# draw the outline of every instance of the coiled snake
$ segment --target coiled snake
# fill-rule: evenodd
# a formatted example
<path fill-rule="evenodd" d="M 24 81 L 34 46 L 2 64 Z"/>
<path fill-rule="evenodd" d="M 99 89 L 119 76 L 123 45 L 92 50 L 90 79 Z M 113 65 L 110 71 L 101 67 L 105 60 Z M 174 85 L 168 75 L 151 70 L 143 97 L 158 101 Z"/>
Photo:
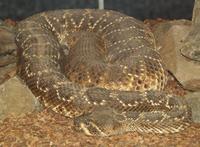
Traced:
<path fill-rule="evenodd" d="M 184 129 L 190 123 L 190 110 L 183 98 L 177 97 L 177 92 L 182 90 L 180 86 L 164 66 L 155 45 L 154 37 L 149 28 L 139 21 L 133 18 L 117 12 L 108 10 L 94 10 L 87 9 L 83 10 L 61 10 L 45 12 L 34 15 L 18 23 L 17 29 L 16 40 L 18 47 L 19 63 L 18 74 L 25 82 L 37 98 L 47 107 L 55 111 L 68 117 L 74 118 L 75 128 L 83 131 L 88 135 L 108 136 L 133 131 L 148 133 L 173 133 Z"/>

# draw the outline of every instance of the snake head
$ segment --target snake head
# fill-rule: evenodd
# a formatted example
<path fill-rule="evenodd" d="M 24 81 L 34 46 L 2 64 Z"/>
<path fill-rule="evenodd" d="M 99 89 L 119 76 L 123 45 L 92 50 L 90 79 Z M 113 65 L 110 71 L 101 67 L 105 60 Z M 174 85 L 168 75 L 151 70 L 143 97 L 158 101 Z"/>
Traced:
<path fill-rule="evenodd" d="M 109 108 L 100 108 L 102 109 L 98 108 L 94 111 L 92 113 L 80 116 L 76 118 L 75 119 L 74 124 L 75 122 L 75 130 L 84 132 L 86 135 L 93 136 L 109 136 L 114 135 L 121 134 L 123 126 L 121 122 L 125 119 L 123 115 L 121 114 L 116 113 L 113 109 Z"/>

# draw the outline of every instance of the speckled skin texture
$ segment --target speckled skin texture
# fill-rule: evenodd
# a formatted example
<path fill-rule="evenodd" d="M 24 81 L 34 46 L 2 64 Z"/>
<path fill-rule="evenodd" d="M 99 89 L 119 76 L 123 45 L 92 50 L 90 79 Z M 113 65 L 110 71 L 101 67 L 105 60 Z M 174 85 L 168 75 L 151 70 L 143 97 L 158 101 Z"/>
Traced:
<path fill-rule="evenodd" d="M 110 136 L 131 131 L 136 131 L 144 133 L 173 133 L 182 130 L 189 125 L 190 119 L 190 110 L 182 97 L 177 96 L 178 92 L 182 90 L 180 86 L 175 79 L 165 68 L 156 47 L 153 34 L 143 23 L 133 18 L 114 11 L 102 10 L 86 10 L 63 10 L 44 12 L 30 17 L 20 22 L 17 27 L 16 42 L 18 46 L 19 63 L 18 74 L 25 82 L 34 94 L 46 107 L 66 116 L 73 118 L 77 130 L 83 131 L 88 135 Z"/>

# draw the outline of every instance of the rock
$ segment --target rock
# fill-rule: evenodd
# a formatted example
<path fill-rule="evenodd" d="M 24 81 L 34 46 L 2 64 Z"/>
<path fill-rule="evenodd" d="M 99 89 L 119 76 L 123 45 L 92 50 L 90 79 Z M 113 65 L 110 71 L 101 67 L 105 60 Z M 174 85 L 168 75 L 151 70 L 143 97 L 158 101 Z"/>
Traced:
<path fill-rule="evenodd" d="M 189 34 L 187 36 L 183 42 L 183 46 L 180 50 L 181 54 L 189 60 L 193 60 L 195 62 L 199 62 L 199 63 L 196 63 L 200 65 L 200 45 L 199 41 L 200 43 L 200 25 L 195 25 L 195 26 L 193 25 L 191 30 Z"/>
<path fill-rule="evenodd" d="M 193 122 L 200 123 L 200 92 L 193 92 L 195 93 L 190 93 L 186 95 L 186 99 L 188 103 L 192 110 L 192 118 Z"/>
<path fill-rule="evenodd" d="M 15 54 L 16 56 L 16 51 L 17 47 L 15 43 L 15 33 L 14 24 L 12 24 L 9 22 L 3 21 L 5 22 L 1 22 L 0 25 L 0 53 L 1 57 L 2 55 Z"/>
<path fill-rule="evenodd" d="M 0 85 L 6 81 L 6 80 L 10 79 L 10 78 L 15 76 L 16 72 L 16 64 L 14 63 L 12 64 L 10 64 L 4 67 L 1 67 L 0 70 Z"/>
<path fill-rule="evenodd" d="M 20 115 L 25 113 L 34 111 L 35 110 L 39 110 L 40 108 L 39 102 L 37 101 L 35 97 L 27 87 L 23 84 L 21 80 L 20 81 L 17 77 L 13 77 L 1 85 L 0 86 L 0 118 L 1 120 L 5 118 L 10 115 Z"/>
<path fill-rule="evenodd" d="M 200 0 L 195 0 L 193 11 L 192 22 L 192 23 L 196 25 L 196 24 L 200 24 Z"/>
<path fill-rule="evenodd" d="M 181 54 L 180 49 L 185 45 L 183 41 L 190 32 L 191 30 L 191 22 L 186 20 L 180 20 L 176 21 L 171 21 L 160 23 L 158 24 L 153 27 L 153 33 L 154 31 L 157 47 L 161 49 L 159 51 L 166 66 L 175 76 L 178 80 L 186 89 L 193 90 L 200 90 L 200 83 L 199 85 L 200 79 L 200 64 L 197 63 L 187 59 Z"/>
<path fill-rule="evenodd" d="M 200 79 L 192 79 L 190 80 L 185 82 L 184 85 L 187 89 L 189 89 L 193 91 L 199 91 L 200 83 Z"/>
<path fill-rule="evenodd" d="M 16 64 L 17 60 L 16 53 L 17 47 L 15 43 L 15 33 L 14 29 L 15 25 L 15 22 L 10 20 L 0 21 L 0 84 L 1 84 L 8 79 L 14 76 L 16 74 L 12 74 L 16 72 Z"/>
<path fill-rule="evenodd" d="M 193 60 L 195 62 L 200 65 L 200 0 L 195 0 L 193 11 L 192 21 L 191 30 L 190 32 L 185 39 L 184 39 L 182 48 L 180 50 L 181 54 L 189 60 Z M 198 82 L 200 82 L 199 80 Z"/>

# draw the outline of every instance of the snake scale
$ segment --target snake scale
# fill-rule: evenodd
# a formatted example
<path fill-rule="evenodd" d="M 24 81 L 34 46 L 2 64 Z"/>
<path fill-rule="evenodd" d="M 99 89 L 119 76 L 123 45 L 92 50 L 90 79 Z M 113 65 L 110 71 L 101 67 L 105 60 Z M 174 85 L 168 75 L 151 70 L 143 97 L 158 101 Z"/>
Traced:
<path fill-rule="evenodd" d="M 148 27 L 138 20 L 121 13 L 109 10 L 77 9 L 70 9 L 68 10 L 57 10 L 39 13 L 19 22 L 17 26 L 16 41 L 18 48 L 18 54 L 19 58 L 18 67 L 18 74 L 21 78 L 45 107 L 63 115 L 74 119 L 74 126 L 77 131 L 82 131 L 88 135 L 107 136 L 133 131 L 144 133 L 174 133 L 184 129 L 190 124 L 190 109 L 184 99 L 180 97 L 182 89 L 173 76 L 168 71 L 165 67 L 157 50 L 153 34 Z"/>

